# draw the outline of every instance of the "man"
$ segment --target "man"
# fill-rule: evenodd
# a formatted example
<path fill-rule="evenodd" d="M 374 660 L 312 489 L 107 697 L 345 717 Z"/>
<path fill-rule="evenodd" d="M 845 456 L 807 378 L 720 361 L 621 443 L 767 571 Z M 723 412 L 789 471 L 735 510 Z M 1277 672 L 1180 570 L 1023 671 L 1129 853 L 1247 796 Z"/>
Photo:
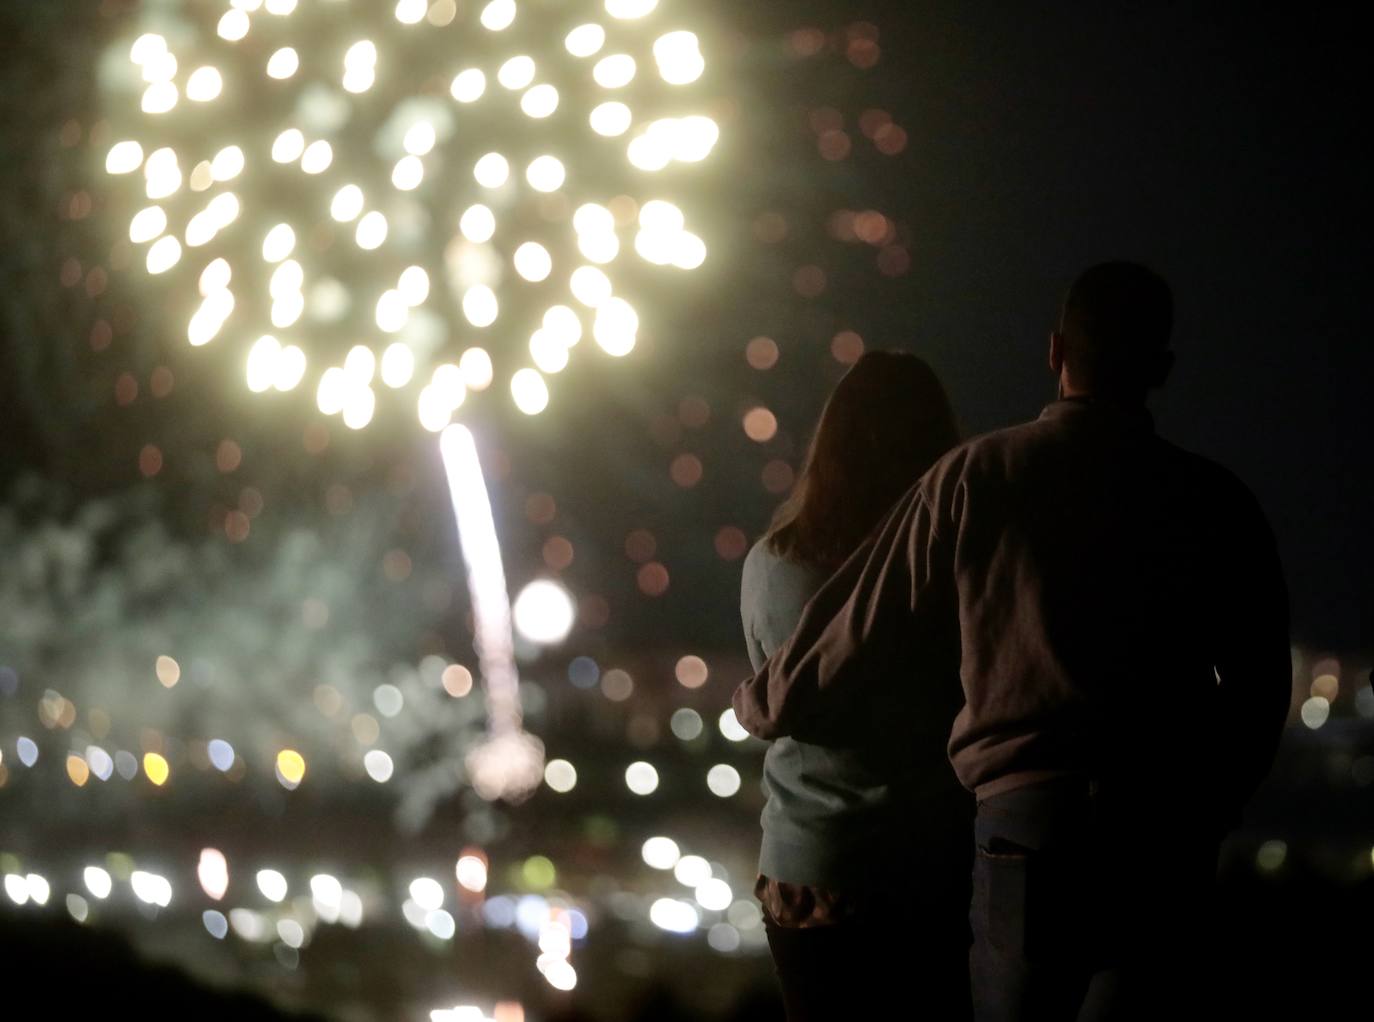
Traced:
<path fill-rule="evenodd" d="M 755 736 L 837 744 L 906 741 L 913 750 L 943 731 L 954 772 L 978 800 L 970 965 L 978 1019 L 1086 1019 L 1191 1014 L 1219 841 L 1271 764 L 1289 704 L 1291 676 L 1286 594 L 1272 534 L 1252 494 L 1226 470 L 1157 437 L 1145 400 L 1171 370 L 1172 297 L 1166 282 L 1142 266 L 1115 261 L 1090 268 L 1070 288 L 1048 350 L 1060 395 L 1036 420 L 975 439 L 945 456 L 898 502 L 867 542 L 811 600 L 793 636 L 733 697 L 737 718 Z M 960 684 L 945 680 L 952 650 Z"/>

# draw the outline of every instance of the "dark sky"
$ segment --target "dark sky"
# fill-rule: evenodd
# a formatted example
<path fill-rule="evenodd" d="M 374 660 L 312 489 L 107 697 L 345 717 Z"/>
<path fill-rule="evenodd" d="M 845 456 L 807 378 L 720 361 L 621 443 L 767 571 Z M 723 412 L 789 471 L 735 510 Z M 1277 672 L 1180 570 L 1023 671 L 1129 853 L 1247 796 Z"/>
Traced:
<path fill-rule="evenodd" d="M 882 183 L 916 233 L 909 305 L 892 311 L 894 332 L 905 322 L 948 380 L 966 425 L 977 431 L 1032 415 L 1053 390 L 1044 366 L 1044 338 L 1060 294 L 1078 269 L 1103 258 L 1139 258 L 1160 270 L 1176 288 L 1178 368 L 1169 386 L 1153 402 L 1162 435 L 1231 466 L 1257 493 L 1274 522 L 1292 588 L 1296 636 L 1350 650 L 1374 646 L 1374 490 L 1369 402 L 1374 362 L 1362 307 L 1368 230 L 1360 210 L 1367 174 L 1356 151 L 1366 113 L 1358 105 L 1356 41 L 1349 25 L 1319 7 L 1254 5 L 1226 14 L 1224 4 L 985 4 L 921 3 L 870 7 L 883 26 L 883 50 L 894 113 L 914 128 L 910 178 Z"/>

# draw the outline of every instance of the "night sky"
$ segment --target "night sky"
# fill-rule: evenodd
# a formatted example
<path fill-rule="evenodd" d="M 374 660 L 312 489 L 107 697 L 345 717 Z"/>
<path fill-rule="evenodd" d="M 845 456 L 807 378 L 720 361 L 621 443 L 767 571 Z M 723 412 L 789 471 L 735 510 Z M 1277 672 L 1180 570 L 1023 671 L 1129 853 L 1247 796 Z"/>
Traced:
<path fill-rule="evenodd" d="M 1274 524 L 1292 588 L 1296 640 L 1339 651 L 1367 650 L 1374 603 L 1367 394 L 1374 367 L 1367 337 L 1356 335 L 1357 268 L 1365 236 L 1356 221 L 1356 44 L 1349 26 L 1309 9 L 1224 11 L 1209 5 L 1071 4 L 1033 10 L 1020 5 L 795 3 L 773 12 L 723 5 L 724 24 L 766 43 L 737 51 L 741 129 L 722 143 L 745 174 L 718 179 L 712 258 L 697 290 L 674 295 L 642 360 L 599 379 L 571 375 L 587 398 L 567 410 L 566 430 L 510 430 L 507 452 L 518 466 L 505 501 L 547 487 L 584 535 L 578 554 L 586 572 L 615 563 L 626 530 L 651 526 L 674 576 L 669 593 L 615 618 L 619 639 L 733 643 L 738 565 L 713 556 L 710 537 L 727 521 L 756 536 L 778 498 L 758 486 L 758 470 L 768 456 L 797 461 L 823 398 L 843 369 L 825 349 L 836 328 L 855 328 L 870 347 L 906 348 L 928 357 L 945 379 L 969 434 L 1030 418 L 1054 394 L 1044 350 L 1059 298 L 1078 269 L 1105 258 L 1139 258 L 1164 274 L 1176 289 L 1178 370 L 1153 405 L 1162 435 L 1233 468 L 1257 493 Z M 6 61 L 7 182 L 3 366 L 14 366 L 16 345 L 82 346 L 28 311 L 33 302 L 60 305 L 56 271 L 62 255 L 41 181 L 53 131 L 93 94 L 82 79 L 81 40 L 58 44 L 57 21 L 22 17 L 11 37 L 65 56 L 59 64 Z M 836 165 L 819 160 L 805 120 L 820 105 L 841 110 L 849 128 L 864 108 L 884 108 L 910 135 L 899 158 L 860 153 Z M 825 239 L 818 225 L 838 206 L 879 208 L 900 225 L 912 266 L 893 280 L 874 273 L 871 253 Z M 862 19 L 879 26 L 882 60 L 869 71 L 781 59 L 784 33 L 809 23 L 830 31 Z M 670 452 L 648 437 L 653 419 L 693 394 L 712 403 L 712 425 L 694 436 L 707 472 L 689 495 L 666 480 Z M 32 411 L 48 399 L 7 368 L 0 439 L 8 475 L 24 465 L 58 473 L 63 460 L 45 451 Z M 777 411 L 781 429 L 770 454 L 740 436 L 738 411 L 755 399 Z M 753 372 L 741 355 L 754 334 L 775 335 L 784 357 L 767 375 Z M 804 301 L 787 286 L 794 268 L 807 262 L 826 268 L 826 293 Z M 767 210 L 780 210 L 794 227 L 785 241 L 761 248 L 750 222 Z M 179 350 L 179 372 L 191 380 L 195 369 Z M 568 436 L 587 437 L 586 448 L 569 451 Z M 518 548 L 521 523 L 507 526 Z"/>

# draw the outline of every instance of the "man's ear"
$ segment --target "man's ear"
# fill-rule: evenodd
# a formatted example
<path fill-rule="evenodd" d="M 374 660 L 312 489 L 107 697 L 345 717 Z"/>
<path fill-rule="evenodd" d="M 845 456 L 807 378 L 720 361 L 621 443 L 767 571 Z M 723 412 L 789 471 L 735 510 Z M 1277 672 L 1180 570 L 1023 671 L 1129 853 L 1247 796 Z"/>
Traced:
<path fill-rule="evenodd" d="M 1048 357 L 1048 365 L 1057 378 L 1063 370 L 1065 346 L 1063 335 L 1055 330 L 1050 333 L 1050 341 Z"/>

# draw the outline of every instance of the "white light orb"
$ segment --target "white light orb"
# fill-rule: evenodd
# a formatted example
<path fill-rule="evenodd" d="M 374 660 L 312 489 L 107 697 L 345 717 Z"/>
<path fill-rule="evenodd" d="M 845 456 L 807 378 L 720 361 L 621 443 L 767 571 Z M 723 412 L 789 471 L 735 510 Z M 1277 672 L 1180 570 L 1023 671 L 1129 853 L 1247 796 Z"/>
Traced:
<path fill-rule="evenodd" d="M 414 307 L 424 303 L 430 293 L 430 282 L 428 274 L 423 268 L 417 265 L 407 266 L 398 279 L 397 289 L 408 306 Z"/>
<path fill-rule="evenodd" d="M 636 795 L 645 796 L 654 792 L 659 787 L 659 776 L 657 770 L 649 763 L 642 761 L 633 762 L 625 771 L 625 782 L 630 791 Z"/>
<path fill-rule="evenodd" d="M 546 310 L 542 320 L 542 331 L 552 340 L 565 347 L 572 347 L 582 338 L 582 323 L 576 312 L 566 305 L 555 305 Z"/>
<path fill-rule="evenodd" d="M 672 933 L 686 934 L 694 932 L 698 927 L 700 919 L 696 908 L 688 902 L 676 899 L 660 898 L 653 902 L 650 908 L 650 921 L 659 928 Z"/>
<path fill-rule="evenodd" d="M 264 260 L 270 263 L 276 263 L 286 258 L 294 250 L 296 243 L 296 236 L 293 228 L 289 224 L 281 223 L 271 228 L 265 237 L 262 246 L 262 255 Z"/>
<path fill-rule="evenodd" d="M 518 274 L 527 281 L 539 282 L 548 278 L 552 271 L 552 260 L 547 248 L 536 242 L 525 242 L 518 247 L 513 256 L 513 264 Z"/>
<path fill-rule="evenodd" d="M 198 102 L 207 102 L 216 98 L 221 94 L 223 87 L 223 80 L 220 72 L 212 66 L 202 66 L 194 71 L 187 80 L 186 87 L 187 99 Z"/>
<path fill-rule="evenodd" d="M 593 66 L 593 80 L 603 88 L 612 89 L 622 88 L 627 85 L 634 79 L 636 72 L 636 64 L 632 56 L 622 53 L 605 56 Z"/>
<path fill-rule="evenodd" d="M 553 114 L 557 108 L 559 101 L 559 93 L 553 85 L 545 83 L 534 86 L 524 93 L 521 100 L 521 109 L 528 116 L 535 119 L 543 119 Z"/>
<path fill-rule="evenodd" d="M 710 879 L 712 871 L 709 862 L 701 856 L 695 855 L 683 855 L 673 867 L 674 875 L 678 882 L 690 888 L 695 888 Z"/>
<path fill-rule="evenodd" d="M 398 0 L 395 9 L 394 14 L 398 22 L 409 25 L 417 24 L 423 20 L 428 11 L 429 5 L 428 0 Z"/>
<path fill-rule="evenodd" d="M 536 367 L 543 373 L 550 374 L 562 371 L 569 362 L 569 348 L 551 336 L 543 328 L 534 331 L 529 342 L 529 350 Z"/>
<path fill-rule="evenodd" d="M 501 31 L 507 28 L 514 22 L 517 12 L 515 0 L 492 0 L 482 10 L 480 17 L 481 24 L 490 31 Z"/>
<path fill-rule="evenodd" d="M 172 889 L 168 880 L 163 876 L 146 871 L 136 870 L 130 874 L 130 884 L 136 896 L 145 903 L 162 907 L 169 906 L 172 895 Z"/>
<path fill-rule="evenodd" d="M 738 721 L 732 708 L 728 708 L 719 716 L 718 725 L 721 734 L 728 740 L 734 742 L 742 741 L 748 738 L 749 734 Z"/>
<path fill-rule="evenodd" d="M 374 376 L 377 368 L 377 359 L 371 349 L 364 345 L 354 345 L 346 355 L 343 370 L 350 382 L 356 386 L 361 386 L 370 383 Z"/>
<path fill-rule="evenodd" d="M 598 306 L 593 326 L 593 336 L 599 346 L 608 354 L 618 357 L 628 354 L 634 348 L 639 324 L 638 314 L 631 305 L 622 298 L 612 297 L 607 299 Z"/>
<path fill-rule="evenodd" d="M 653 45 L 653 54 L 661 76 L 666 83 L 673 85 L 684 85 L 696 81 L 704 71 L 705 63 L 699 48 L 699 41 L 694 33 L 687 31 L 672 31 L 658 38 Z"/>
<path fill-rule="evenodd" d="M 178 61 L 174 54 L 165 49 L 151 54 L 142 62 L 141 71 L 141 77 L 145 82 L 154 84 L 158 83 L 169 82 L 174 78 L 178 69 Z"/>
<path fill-rule="evenodd" d="M 266 0 L 265 5 L 267 13 L 279 16 L 285 16 L 291 14 L 296 8 L 298 4 L 298 0 Z"/>
<path fill-rule="evenodd" d="M 693 233 L 684 231 L 674 239 L 672 261 L 673 265 L 681 269 L 688 270 L 696 269 L 704 263 L 706 256 L 706 247 L 704 241 Z"/>
<path fill-rule="evenodd" d="M 570 288 L 575 298 L 587 307 L 596 308 L 612 297 L 612 285 L 608 276 L 601 270 L 593 266 L 582 266 L 574 271 L 570 279 Z"/>
<path fill-rule="evenodd" d="M 437 433 L 443 430 L 451 422 L 453 407 L 432 384 L 422 388 L 417 400 L 417 414 L 422 427 L 429 431 Z"/>
<path fill-rule="evenodd" d="M 488 877 L 488 867 L 486 862 L 477 855 L 462 855 L 457 861 L 455 868 L 455 874 L 458 884 L 465 889 L 479 894 L 486 888 Z"/>
<path fill-rule="evenodd" d="M 566 179 L 566 171 L 561 161 L 550 155 L 542 155 L 531 161 L 526 170 L 526 180 L 534 190 L 547 193 L 555 191 L 563 185 Z"/>
<path fill-rule="evenodd" d="M 113 884 L 110 874 L 100 866 L 87 866 L 83 872 L 83 882 L 90 893 L 96 898 L 102 900 L 108 898 L 112 890 Z"/>
<path fill-rule="evenodd" d="M 412 191 L 423 181 L 424 171 L 423 163 L 419 157 L 414 155 L 407 155 L 399 160 L 395 165 L 391 176 L 391 180 L 394 187 L 402 191 Z"/>
<path fill-rule="evenodd" d="M 646 202 L 641 206 L 639 213 L 639 223 L 645 230 L 668 235 L 674 235 L 683 230 L 685 223 L 685 217 L 681 209 L 672 203 L 664 200 L 654 199 Z"/>
<path fill-rule="evenodd" d="M 660 870 L 668 870 L 673 868 L 681 857 L 681 853 L 678 844 L 670 838 L 662 836 L 655 836 L 646 840 L 642 846 L 641 853 L 643 861 L 652 868 Z"/>
<path fill-rule="evenodd" d="M 566 49 L 572 56 L 582 58 L 588 57 L 598 52 L 605 43 L 606 35 L 604 28 L 600 24 L 589 23 L 578 26 L 570 31 L 565 38 L 564 44 Z"/>
<path fill-rule="evenodd" d="M 731 797 L 739 791 L 741 786 L 741 779 L 737 769 L 727 764 L 717 764 L 708 771 L 707 778 L 707 785 L 710 791 L 715 795 L 722 798 Z"/>
<path fill-rule="evenodd" d="M 577 208 L 573 216 L 573 224 L 575 231 L 581 234 L 597 234 L 614 233 L 616 228 L 615 218 L 609 209 L 602 205 L 595 203 L 584 203 Z"/>
<path fill-rule="evenodd" d="M 677 119 L 671 131 L 664 136 L 670 140 L 672 157 L 678 161 L 691 163 L 703 161 L 711 152 L 719 139 L 719 127 L 713 119 L 705 116 L 695 115 Z"/>
<path fill-rule="evenodd" d="M 264 869 L 257 871 L 255 879 L 260 892 L 270 901 L 278 904 L 284 900 L 288 892 L 288 884 L 283 874 L 274 869 Z"/>
<path fill-rule="evenodd" d="M 484 94 L 486 85 L 485 75 L 480 69 L 470 68 L 457 73 L 451 84 L 450 92 L 455 100 L 465 104 L 475 102 Z"/>
<path fill-rule="evenodd" d="M 130 47 L 130 61 L 136 65 L 141 65 L 155 55 L 167 51 L 167 44 L 165 38 L 159 34 L 150 32 L 140 35 Z"/>
<path fill-rule="evenodd" d="M 494 291 L 488 286 L 479 284 L 468 289 L 464 294 L 462 300 L 462 307 L 465 318 L 475 327 L 484 328 L 495 322 L 499 314 L 499 304 Z"/>
<path fill-rule="evenodd" d="M 476 204 L 464 211 L 459 222 L 459 229 L 463 236 L 474 243 L 484 243 L 490 240 L 495 233 L 496 223 L 494 215 L 488 206 Z"/>
<path fill-rule="evenodd" d="M 459 367 L 451 363 L 442 363 L 433 370 L 429 387 L 434 393 L 437 399 L 443 402 L 445 408 L 453 410 L 461 406 L 465 400 L 467 386 Z"/>
<path fill-rule="evenodd" d="M 376 749 L 371 749 L 364 756 L 364 768 L 369 777 L 377 783 L 386 783 L 393 776 L 394 766 L 392 759 L 386 752 Z"/>
<path fill-rule="evenodd" d="M 143 163 L 143 149 L 137 141 L 131 140 L 123 140 L 113 145 L 108 152 L 105 165 L 108 174 L 126 174 L 138 169 Z"/>
<path fill-rule="evenodd" d="M 217 34 L 227 41 L 233 42 L 241 40 L 247 35 L 250 25 L 250 19 L 244 11 L 237 9 L 231 9 L 222 16 L 217 25 Z"/>
<path fill-rule="evenodd" d="M 600 104 L 593 108 L 589 116 L 590 127 L 598 134 L 607 137 L 618 137 L 628 131 L 633 121 L 632 110 L 625 104 L 618 101 L 609 101 Z"/>
<path fill-rule="evenodd" d="M 378 299 L 375 310 L 375 320 L 379 329 L 386 333 L 397 333 L 404 327 L 409 317 L 409 307 L 398 290 L 389 288 Z"/>
<path fill-rule="evenodd" d="M 375 83 L 376 77 L 375 69 L 370 66 L 356 66 L 346 70 L 341 83 L 345 91 L 355 94 L 365 92 Z"/>
<path fill-rule="evenodd" d="M 490 385 L 494 377 L 494 367 L 489 354 L 481 347 L 472 347 L 464 351 L 460 357 L 458 365 L 466 385 L 470 390 L 481 391 Z"/>
<path fill-rule="evenodd" d="M 202 272 L 198 281 L 198 287 L 200 294 L 204 297 L 227 288 L 232 278 L 232 269 L 226 258 L 218 257 L 208 264 Z"/>
<path fill-rule="evenodd" d="M 553 759 L 546 765 L 544 773 L 545 783 L 554 791 L 560 793 L 566 793 L 573 790 L 577 782 L 577 773 L 574 767 L 569 761 L 562 759 Z"/>
<path fill-rule="evenodd" d="M 381 378 L 384 384 L 393 389 L 398 389 L 407 385 L 414 376 L 416 362 L 413 350 L 404 342 L 395 342 L 384 350 L 380 365 Z"/>
<path fill-rule="evenodd" d="M 350 390 L 346 397 L 342 414 L 343 421 L 348 428 L 358 430 L 365 428 L 372 420 L 375 409 L 375 394 L 370 387 L 365 386 Z"/>
<path fill-rule="evenodd" d="M 444 891 L 442 886 L 438 881 L 428 877 L 420 877 L 411 882 L 409 889 L 410 896 L 419 906 L 427 911 L 435 911 L 442 907 L 444 900 Z"/>
<path fill-rule="evenodd" d="M 266 68 L 266 72 L 269 77 L 280 80 L 292 77 L 299 68 L 299 55 L 295 49 L 288 46 L 276 50 L 269 59 Z"/>
<path fill-rule="evenodd" d="M 359 220 L 355 233 L 355 240 L 359 247 L 365 250 L 374 250 L 382 245 L 388 235 L 388 223 L 384 215 L 379 211 L 374 210 L 366 214 Z"/>
<path fill-rule="evenodd" d="M 478 184 L 486 188 L 498 188 L 508 180 L 509 174 L 509 164 L 505 157 L 498 153 L 492 152 L 484 155 L 475 162 L 473 173 Z"/>
<path fill-rule="evenodd" d="M 305 140 L 303 132 L 296 128 L 290 128 L 283 131 L 275 138 L 271 150 L 271 157 L 274 162 L 281 163 L 290 163 L 301 157 L 305 147 Z"/>
<path fill-rule="evenodd" d="M 571 596 L 564 587 L 549 579 L 536 579 L 525 586 L 516 597 L 512 609 L 514 625 L 518 632 L 530 641 L 544 646 L 555 645 L 563 641 L 571 630 L 575 617 L 574 605 Z"/>
<path fill-rule="evenodd" d="M 345 69 L 351 70 L 361 68 L 374 68 L 376 64 L 378 55 L 376 45 L 370 40 L 365 39 L 354 42 L 345 53 L 344 60 Z"/>
<path fill-rule="evenodd" d="M 182 251 L 180 242 L 173 235 L 165 235 L 159 239 L 149 248 L 146 258 L 146 266 L 149 273 L 156 275 L 165 272 L 173 267 L 180 259 Z"/>
<path fill-rule="evenodd" d="M 549 391 L 543 377 L 537 370 L 527 367 L 516 371 L 511 377 L 511 391 L 514 402 L 519 410 L 528 415 L 538 414 L 546 408 L 549 400 Z"/>
<path fill-rule="evenodd" d="M 307 359 L 302 349 L 294 344 L 283 347 L 277 359 L 272 386 L 280 392 L 287 392 L 294 389 L 303 379 L 307 365 Z"/>
<path fill-rule="evenodd" d="M 693 891 L 695 899 L 701 907 L 711 911 L 723 911 L 729 908 L 735 898 L 729 884 L 718 878 L 707 879 Z"/>
<path fill-rule="evenodd" d="M 591 263 L 605 264 L 613 261 L 620 252 L 620 243 L 618 237 L 614 234 L 579 234 L 578 243 L 579 250 Z"/>
<path fill-rule="evenodd" d="M 277 373 L 277 363 L 283 347 L 273 335 L 262 335 L 251 347 L 247 358 L 246 379 L 249 389 L 256 393 L 264 392 L 273 386 Z"/>
<path fill-rule="evenodd" d="M 429 120 L 419 120 L 406 130 L 403 140 L 403 147 L 406 152 L 414 156 L 424 156 L 432 150 L 436 142 L 436 131 L 434 126 Z"/>
<path fill-rule="evenodd" d="M 231 145 L 223 148 L 216 153 L 211 162 L 211 173 L 214 180 L 221 182 L 230 180 L 238 176 L 244 168 L 245 164 L 244 152 L 238 145 Z"/>
<path fill-rule="evenodd" d="M 330 143 L 324 140 L 317 140 L 306 147 L 301 158 L 301 168 L 306 174 L 315 175 L 322 173 L 331 165 L 333 158 L 333 152 Z"/>
<path fill-rule="evenodd" d="M 506 60 L 499 68 L 497 74 L 497 80 L 505 88 L 509 90 L 518 90 L 529 86 L 533 80 L 536 72 L 535 60 L 526 55 L 519 55 Z"/>
<path fill-rule="evenodd" d="M 355 184 L 348 184 L 343 186 L 335 193 L 330 205 L 330 214 L 333 219 L 339 222 L 349 222 L 357 218 L 362 211 L 365 200 L 364 194 L 359 186 Z"/>
<path fill-rule="evenodd" d="M 633 139 L 627 148 L 627 156 L 631 164 L 638 169 L 651 173 L 663 170 L 672 160 L 672 152 L 670 140 L 661 133 L 656 134 L 647 132 Z"/>
<path fill-rule="evenodd" d="M 321 414 L 334 415 L 342 411 L 350 383 L 344 369 L 337 367 L 329 367 L 322 375 L 317 388 L 316 401 Z"/>
<path fill-rule="evenodd" d="M 154 205 L 142 209 L 131 219 L 129 229 L 129 239 L 135 243 L 146 243 L 162 235 L 167 228 L 167 216 L 161 207 Z"/>

